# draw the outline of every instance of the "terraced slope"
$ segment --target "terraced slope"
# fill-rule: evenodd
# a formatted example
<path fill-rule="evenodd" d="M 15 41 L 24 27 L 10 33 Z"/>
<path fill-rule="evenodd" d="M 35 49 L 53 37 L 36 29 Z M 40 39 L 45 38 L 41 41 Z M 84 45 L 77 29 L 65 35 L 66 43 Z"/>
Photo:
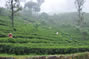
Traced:
<path fill-rule="evenodd" d="M 57 29 L 49 29 L 45 27 L 40 26 L 36 28 L 34 24 L 30 22 L 24 20 L 20 17 L 16 17 L 15 20 L 15 25 L 16 31 L 14 31 L 12 30 L 10 21 L 8 17 L 4 16 L 0 16 L 0 53 L 18 54 L 64 54 L 69 53 L 82 52 L 89 51 L 89 42 L 88 38 L 89 38 L 87 35 L 87 40 L 81 40 L 81 36 L 80 33 L 77 32 L 76 29 L 75 29 L 72 27 L 58 27 L 61 28 L 57 31 Z M 12 38 L 8 38 L 8 33 L 13 33 L 14 38 L 10 39 Z M 56 33 L 56 32 L 60 32 L 59 33 L 57 36 Z"/>

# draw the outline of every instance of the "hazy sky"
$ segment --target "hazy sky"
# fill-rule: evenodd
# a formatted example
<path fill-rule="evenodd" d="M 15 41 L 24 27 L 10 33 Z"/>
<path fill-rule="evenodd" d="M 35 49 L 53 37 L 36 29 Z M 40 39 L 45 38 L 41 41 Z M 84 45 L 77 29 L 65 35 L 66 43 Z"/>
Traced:
<path fill-rule="evenodd" d="M 41 10 L 42 12 L 53 13 L 57 13 L 68 12 L 72 12 L 76 11 L 76 8 L 74 2 L 76 0 L 45 0 L 45 4 L 44 2 L 42 6 L 41 5 Z M 85 3 L 83 11 L 89 12 L 89 0 L 86 0 L 86 3 Z M 2 1 L 6 1 L 5 0 L 1 0 L 0 2 L 0 6 L 2 6 L 6 3 Z M 26 0 L 24 1 L 28 1 L 30 0 Z M 25 2 L 21 3 L 24 4 L 24 3 Z M 34 1 L 35 1 L 36 0 L 34 0 Z"/>
<path fill-rule="evenodd" d="M 68 12 L 72 12 L 76 11 L 76 8 L 74 2 L 76 0 L 45 0 L 45 2 L 41 7 L 42 11 L 44 11 L 50 13 L 57 13 Z M 89 12 L 89 0 L 86 0 L 86 4 L 85 2 L 84 7 L 83 11 Z"/>

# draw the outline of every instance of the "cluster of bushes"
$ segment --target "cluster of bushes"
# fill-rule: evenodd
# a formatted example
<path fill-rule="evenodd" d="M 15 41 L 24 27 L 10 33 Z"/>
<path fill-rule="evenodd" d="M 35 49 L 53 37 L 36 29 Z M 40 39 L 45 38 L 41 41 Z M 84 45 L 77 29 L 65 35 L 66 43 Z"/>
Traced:
<path fill-rule="evenodd" d="M 48 48 L 50 47 L 46 48 L 45 47 L 43 48 L 33 48 L 29 46 L 19 45 L 20 44 L 15 45 L 11 44 L 0 44 L 0 53 L 6 53 L 19 55 L 24 54 L 67 54 L 71 53 L 82 52 L 89 51 L 89 48 Z"/>

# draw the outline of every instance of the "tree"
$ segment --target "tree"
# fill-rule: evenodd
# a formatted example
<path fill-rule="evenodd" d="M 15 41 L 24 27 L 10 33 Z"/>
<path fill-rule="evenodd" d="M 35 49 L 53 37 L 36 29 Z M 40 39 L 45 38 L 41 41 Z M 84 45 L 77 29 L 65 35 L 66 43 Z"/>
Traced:
<path fill-rule="evenodd" d="M 42 12 L 39 17 L 40 18 L 44 19 L 48 19 L 49 15 L 47 13 L 43 12 Z"/>
<path fill-rule="evenodd" d="M 78 19 L 79 17 L 78 22 L 78 29 L 80 32 L 82 36 L 82 39 L 86 39 L 87 34 L 88 36 L 87 31 L 85 31 L 83 27 L 84 23 L 84 12 L 81 10 L 83 10 L 83 6 L 85 2 L 85 0 L 75 0 L 75 3 L 77 8 L 78 14 Z"/>
<path fill-rule="evenodd" d="M 84 18 L 83 17 L 84 13 L 82 12 L 84 3 L 85 3 L 85 0 L 75 0 L 76 7 L 78 12 L 78 18 L 79 16 L 78 20 L 78 24 L 77 25 L 81 27 L 82 23 L 83 25 Z"/>
<path fill-rule="evenodd" d="M 6 4 L 7 6 L 7 8 L 9 8 L 11 12 L 11 20 L 12 28 L 14 28 L 14 16 L 17 12 L 21 10 L 20 1 L 18 0 L 8 0 Z"/>
<path fill-rule="evenodd" d="M 42 0 L 37 0 L 38 3 L 41 7 L 41 3 L 42 4 L 46 1 Z"/>
<path fill-rule="evenodd" d="M 34 12 L 40 12 L 40 7 L 44 2 L 44 0 L 37 0 L 37 2 L 30 1 L 25 4 L 25 9 L 27 7 L 29 11 Z"/>

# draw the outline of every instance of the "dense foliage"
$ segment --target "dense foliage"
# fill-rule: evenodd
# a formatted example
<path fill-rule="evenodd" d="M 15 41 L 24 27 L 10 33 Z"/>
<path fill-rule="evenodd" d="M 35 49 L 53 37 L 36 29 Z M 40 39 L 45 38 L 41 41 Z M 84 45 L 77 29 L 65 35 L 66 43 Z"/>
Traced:
<path fill-rule="evenodd" d="M 88 23 L 82 31 L 86 31 L 87 32 L 85 40 L 83 38 L 83 36 L 82 36 L 80 31 L 78 31 L 74 24 L 76 24 L 73 22 L 77 22 L 73 20 L 75 20 L 77 16 L 76 17 L 76 13 L 72 13 L 59 15 L 54 15 L 50 16 L 45 13 L 44 13 L 38 16 L 32 16 L 32 17 L 20 15 L 16 15 L 15 18 L 15 26 L 16 30 L 14 32 L 12 28 L 11 29 L 11 25 L 10 18 L 6 15 L 2 15 L 1 13 L 0 18 L 0 53 L 18 54 L 65 54 L 69 53 L 82 52 L 89 51 L 89 39 L 88 35 L 89 32 Z M 8 37 L 8 33 L 12 33 L 13 34 L 13 38 L 12 39 Z M 89 22 L 88 19 L 88 14 L 85 14 L 86 18 L 85 18 L 87 23 Z M 58 32 L 58 34 L 55 33 Z M 7 14 L 9 14 L 8 12 Z M 75 18 L 72 18 L 73 17 Z"/>

